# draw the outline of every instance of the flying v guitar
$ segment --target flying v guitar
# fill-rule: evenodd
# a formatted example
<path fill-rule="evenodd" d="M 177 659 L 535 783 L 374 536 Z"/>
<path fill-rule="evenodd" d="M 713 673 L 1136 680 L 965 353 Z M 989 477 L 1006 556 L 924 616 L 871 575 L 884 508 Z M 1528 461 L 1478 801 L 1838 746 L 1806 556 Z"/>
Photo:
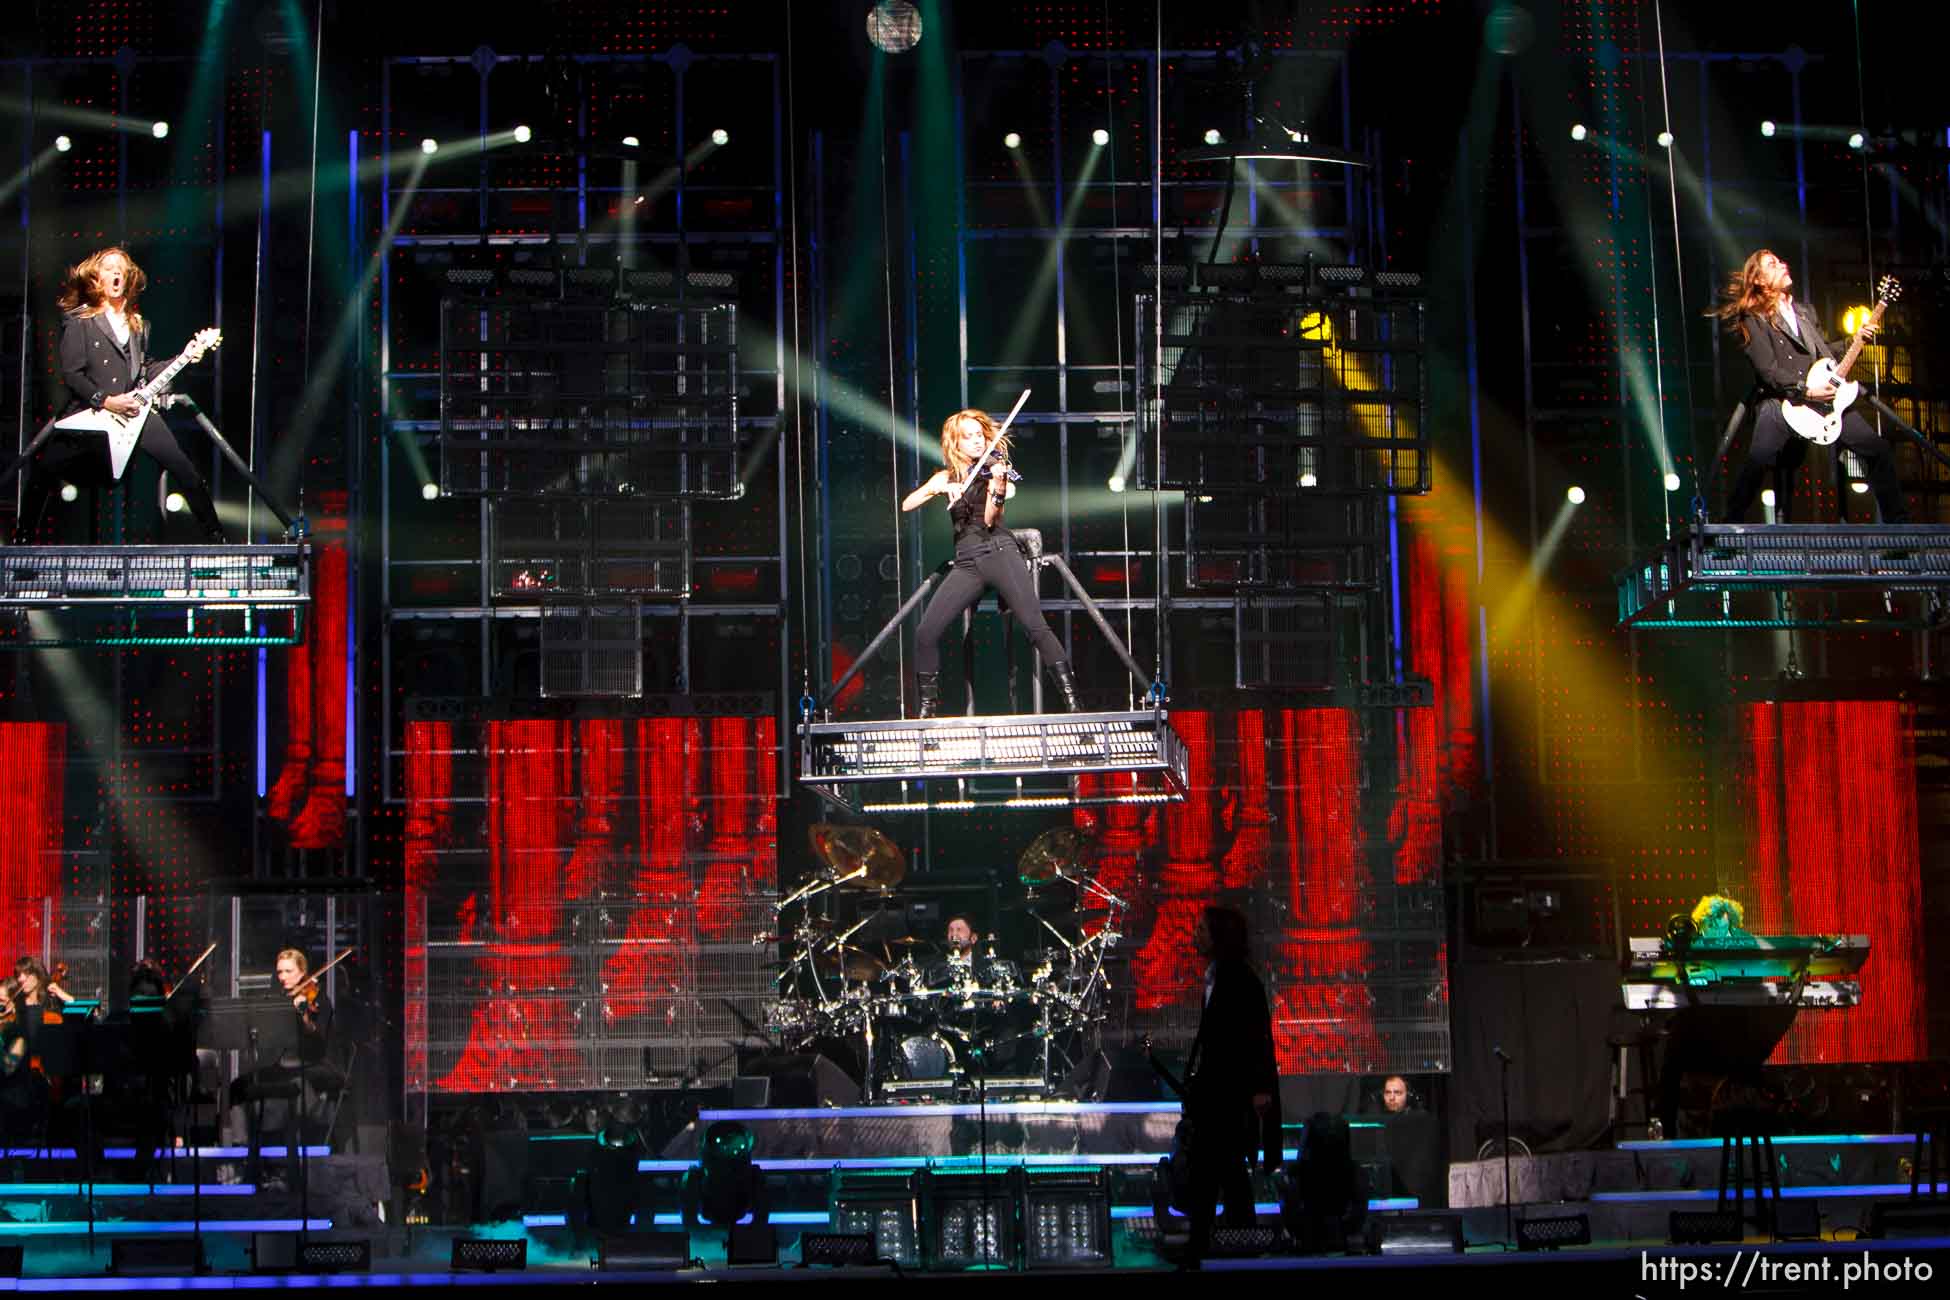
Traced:
<path fill-rule="evenodd" d="M 1829 445 L 1839 440 L 1844 414 L 1860 393 L 1860 383 L 1846 378 L 1866 342 L 1862 331 L 1858 331 L 1843 358 L 1838 362 L 1825 358 L 1818 360 L 1808 373 L 1806 386 L 1817 387 L 1825 381 L 1834 388 L 1834 396 L 1828 400 L 1782 401 L 1782 414 L 1797 435 L 1818 445 Z M 1879 283 L 1877 302 L 1867 323 L 1879 327 L 1886 308 L 1900 296 L 1901 286 L 1894 278 L 1885 276 Z"/>
<path fill-rule="evenodd" d="M 54 427 L 59 430 L 75 432 L 98 432 L 107 435 L 114 479 L 119 480 L 139 439 L 144 422 L 169 384 L 182 369 L 198 360 L 221 343 L 221 331 L 207 327 L 195 335 L 184 350 L 149 382 L 131 393 L 140 407 L 134 415 L 120 415 L 105 408 L 82 411 L 58 420 Z"/>

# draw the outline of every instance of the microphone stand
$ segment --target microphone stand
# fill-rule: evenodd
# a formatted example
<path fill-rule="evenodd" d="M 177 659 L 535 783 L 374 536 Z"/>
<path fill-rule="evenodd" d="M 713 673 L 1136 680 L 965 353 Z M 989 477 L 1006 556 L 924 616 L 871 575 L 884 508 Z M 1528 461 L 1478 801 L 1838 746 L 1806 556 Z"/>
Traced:
<path fill-rule="evenodd" d="M 1498 1044 L 1493 1050 L 1500 1063 L 1505 1207 L 1505 1249 L 1515 1249 L 1515 1242 L 1512 1193 L 1512 1168 L 1509 1071 L 1514 1060 Z"/>

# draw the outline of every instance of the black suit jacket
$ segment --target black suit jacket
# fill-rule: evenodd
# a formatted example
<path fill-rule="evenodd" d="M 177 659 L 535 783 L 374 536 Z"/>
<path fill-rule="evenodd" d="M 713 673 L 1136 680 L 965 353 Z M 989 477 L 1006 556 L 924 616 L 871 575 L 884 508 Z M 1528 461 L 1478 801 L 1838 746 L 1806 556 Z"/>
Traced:
<path fill-rule="evenodd" d="M 71 313 L 66 317 L 59 347 L 60 366 L 69 397 L 63 416 L 85 409 L 99 409 L 108 396 L 133 392 L 167 364 L 151 360 L 147 355 L 148 321 L 139 329 L 131 329 L 127 347 L 117 343 L 103 315 L 85 316 Z"/>
<path fill-rule="evenodd" d="M 1211 997 L 1205 1002 L 1189 1062 L 1188 1105 L 1201 1141 L 1226 1146 L 1235 1133 L 1241 1136 L 1244 1149 L 1262 1149 L 1268 1168 L 1280 1164 L 1282 1141 L 1278 1074 L 1269 1008 L 1263 984 L 1249 965 L 1241 960 L 1215 964 Z M 1263 1119 L 1254 1112 L 1252 1097 L 1270 1093 L 1274 1103 Z"/>
<path fill-rule="evenodd" d="M 1800 338 L 1790 335 L 1775 312 L 1764 315 L 1749 313 L 1741 318 L 1748 336 L 1743 349 L 1756 371 L 1757 386 L 1765 398 L 1803 398 L 1807 373 L 1818 359 L 1837 359 L 1834 347 L 1822 334 L 1812 308 L 1797 300 L 1792 307 L 1800 327 Z"/>

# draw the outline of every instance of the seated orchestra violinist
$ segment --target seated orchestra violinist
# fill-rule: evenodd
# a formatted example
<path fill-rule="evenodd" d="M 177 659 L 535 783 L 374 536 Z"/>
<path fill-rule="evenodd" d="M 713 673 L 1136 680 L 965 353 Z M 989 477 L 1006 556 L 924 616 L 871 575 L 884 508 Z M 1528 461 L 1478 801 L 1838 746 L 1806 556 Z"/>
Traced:
<path fill-rule="evenodd" d="M 316 1112 L 319 1095 L 344 1087 L 344 1074 L 329 1059 L 333 1010 L 303 952 L 287 948 L 277 955 L 274 970 L 278 997 L 290 1002 L 293 1030 L 263 1044 L 256 1068 L 246 1070 L 230 1086 L 230 1106 L 243 1109 L 254 1149 L 259 1145 L 264 1130 L 291 1129 L 297 1116 Z M 264 1113 L 270 1103 L 277 1103 L 277 1114 Z"/>

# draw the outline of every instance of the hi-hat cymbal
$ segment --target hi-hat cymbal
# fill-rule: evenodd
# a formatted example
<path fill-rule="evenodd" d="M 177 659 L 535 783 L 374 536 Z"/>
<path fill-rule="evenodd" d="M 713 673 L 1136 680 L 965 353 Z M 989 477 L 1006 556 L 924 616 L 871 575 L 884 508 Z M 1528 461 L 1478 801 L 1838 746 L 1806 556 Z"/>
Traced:
<path fill-rule="evenodd" d="M 888 837 L 873 828 L 820 823 L 812 826 L 809 833 L 813 851 L 838 886 L 856 889 L 889 889 L 899 884 L 907 872 L 904 856 Z"/>
<path fill-rule="evenodd" d="M 1026 885 L 1045 884 L 1063 877 L 1089 875 L 1098 852 L 1096 842 L 1085 832 L 1073 827 L 1057 827 L 1042 833 L 1025 849 L 1018 862 L 1019 880 Z"/>

